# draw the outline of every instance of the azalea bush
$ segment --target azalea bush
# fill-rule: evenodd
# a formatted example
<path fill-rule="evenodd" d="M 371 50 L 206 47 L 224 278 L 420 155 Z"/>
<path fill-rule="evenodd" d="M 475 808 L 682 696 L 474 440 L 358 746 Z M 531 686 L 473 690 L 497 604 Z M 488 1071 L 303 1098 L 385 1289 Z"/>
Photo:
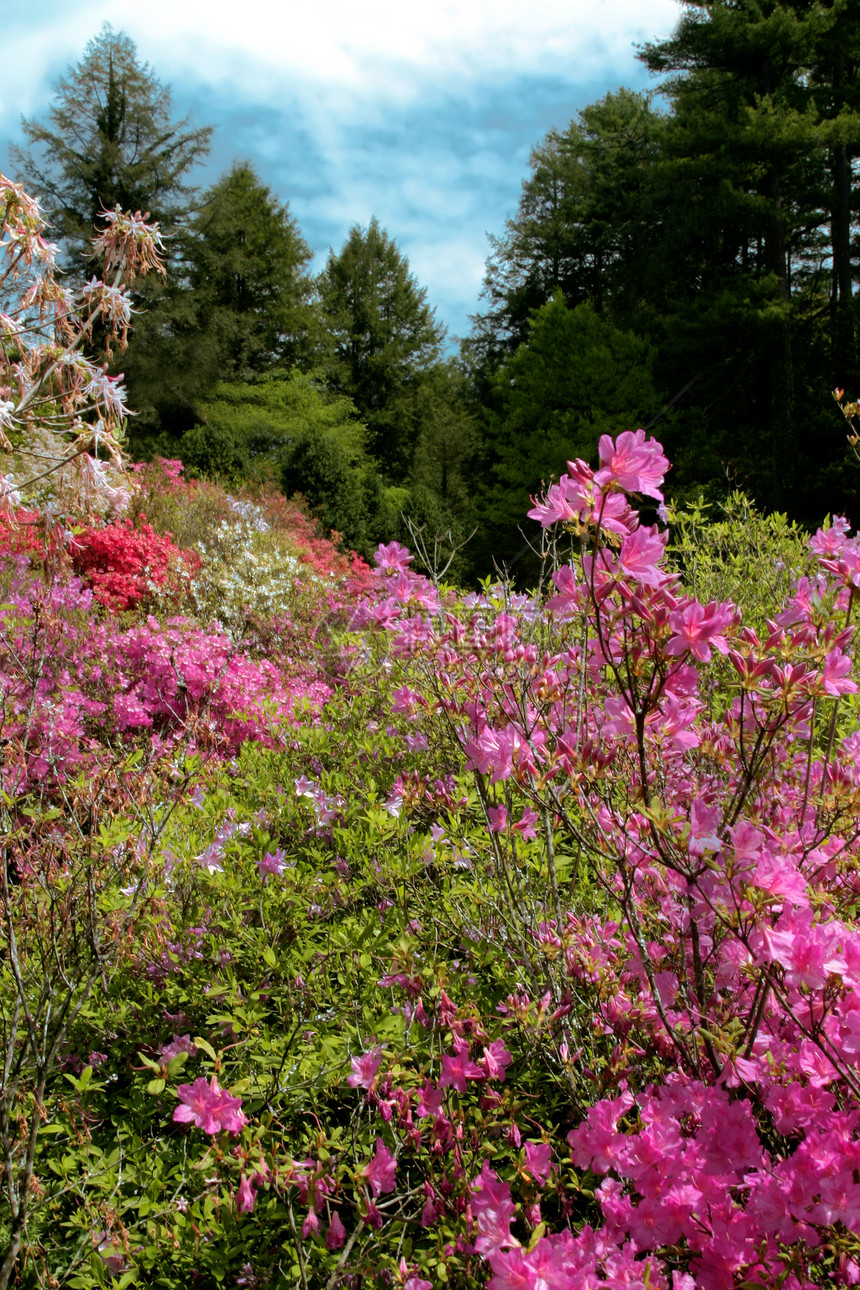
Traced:
<path fill-rule="evenodd" d="M 143 523 L 136 527 L 127 519 L 116 523 L 89 527 L 69 540 L 72 568 L 92 590 L 96 602 L 106 608 L 121 611 L 135 608 L 158 597 L 162 602 L 182 599 L 195 573 L 200 569 L 202 562 L 198 554 L 180 551 L 173 542 L 171 534 L 158 535 L 151 525 Z"/>
<path fill-rule="evenodd" d="M 860 739 L 854 646 L 860 539 L 836 516 L 802 550 L 800 535 L 735 498 L 712 525 L 699 509 L 667 509 L 662 494 L 668 461 L 643 430 L 602 437 L 597 466 L 574 462 L 529 513 L 543 535 L 542 584 L 531 595 L 493 584 L 469 596 L 415 572 L 413 555 L 397 543 L 379 547 L 373 570 L 341 552 L 281 499 L 230 495 L 163 462 L 122 478 L 128 523 L 118 523 L 102 490 L 102 523 L 69 511 L 64 531 L 34 484 L 27 515 L 6 482 L 0 653 L 0 1287 L 399 1286 L 466 1290 L 789 1290 L 860 1283 Z M 9 452 L 25 446 L 28 405 L 38 403 L 58 476 L 77 467 L 103 431 L 63 398 L 37 344 L 5 329 L 7 370 L 31 347 L 23 404 L 3 393 Z M 23 246 L 53 313 L 61 308 L 39 240 L 37 212 L 5 187 L 7 250 Z M 76 536 L 90 533 L 89 586 L 69 569 Z M 256 571 L 244 588 L 232 553 Z M 180 589 L 166 571 L 186 561 Z"/>
<path fill-rule="evenodd" d="M 70 1284 L 250 1284 L 553 1287 L 854 1284 L 860 1274 L 856 1184 L 856 744 L 850 622 L 860 545 L 840 518 L 812 539 L 810 571 L 760 635 L 730 600 L 698 602 L 667 563 L 668 529 L 639 524 L 631 495 L 659 500 L 666 459 L 641 432 L 602 442 L 599 469 L 577 462 L 532 512 L 547 534 L 548 587 L 528 598 L 495 585 L 467 598 L 411 572 L 411 554 L 395 543 L 379 549 L 373 581 L 354 611 L 343 675 L 316 717 L 269 744 L 251 731 L 228 766 L 172 759 L 180 788 L 146 865 L 146 906 L 105 1003 L 82 1012 L 67 1036 L 64 1104 L 37 1143 L 34 1173 L 45 1192 L 22 1274 L 37 1285 L 40 1258 Z M 80 1124 L 102 1185 L 81 1180 Z"/>
<path fill-rule="evenodd" d="M 811 541 L 817 566 L 759 632 L 745 625 L 733 602 L 698 602 L 666 566 L 667 531 L 640 524 L 629 498 L 636 492 L 659 501 L 666 463 L 658 445 L 639 432 L 600 442 L 600 470 L 577 461 L 530 513 L 546 531 L 553 592 L 546 601 L 505 605 L 501 612 L 414 614 L 404 558 L 362 615 L 391 632 L 393 653 L 416 661 L 425 698 L 473 769 L 487 828 L 486 860 L 500 887 L 498 944 L 514 961 L 526 961 L 529 939 L 545 950 L 541 983 L 559 1008 L 578 996 L 597 1031 L 614 1036 L 610 1086 L 568 1136 L 572 1160 L 599 1202 L 601 1221 L 522 1239 L 510 1190 L 497 1181 L 476 1242 L 492 1270 L 491 1285 L 677 1283 L 727 1288 L 737 1280 L 798 1285 L 860 1278 L 856 1174 L 857 1083 L 853 1017 L 860 1004 L 856 979 L 857 797 L 855 722 L 843 718 L 857 689 L 850 650 L 860 544 L 840 518 Z M 542 889 L 520 882 L 524 824 L 542 832 Z M 593 1071 L 587 1033 L 572 1026 L 565 1054 Z M 706 673 L 725 658 L 731 669 L 727 684 L 709 687 Z M 602 899 L 578 907 L 575 898 L 585 874 Z"/>

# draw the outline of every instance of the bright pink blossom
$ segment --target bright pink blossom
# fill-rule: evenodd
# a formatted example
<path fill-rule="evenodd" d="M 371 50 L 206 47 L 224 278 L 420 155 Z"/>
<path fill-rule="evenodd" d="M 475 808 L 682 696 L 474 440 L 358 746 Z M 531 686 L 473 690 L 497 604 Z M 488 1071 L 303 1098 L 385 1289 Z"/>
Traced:
<path fill-rule="evenodd" d="M 226 1130 L 232 1134 L 238 1134 L 248 1121 L 241 1109 L 241 1099 L 221 1089 L 214 1075 L 209 1083 L 202 1077 L 198 1077 L 193 1084 L 180 1084 L 177 1091 L 181 1105 L 174 1110 L 173 1119 L 179 1122 L 193 1122 L 195 1126 L 210 1134 Z"/>
<path fill-rule="evenodd" d="M 623 539 L 618 559 L 621 570 L 639 584 L 657 588 L 665 583 L 667 575 L 657 567 L 664 560 L 667 538 L 665 532 L 660 532 L 655 526 L 650 528 L 639 527 Z"/>
<path fill-rule="evenodd" d="M 331 1215 L 326 1240 L 326 1247 L 330 1250 L 338 1249 L 342 1247 L 346 1239 L 346 1230 L 337 1210 L 333 1210 Z"/>
<path fill-rule="evenodd" d="M 253 1211 L 256 1197 L 256 1193 L 247 1177 L 243 1174 L 241 1178 L 237 1194 L 237 1208 L 240 1213 L 249 1213 Z"/>
<path fill-rule="evenodd" d="M 367 1181 L 375 1197 L 393 1190 L 395 1185 L 396 1159 L 388 1149 L 380 1138 L 376 1138 L 375 1156 L 361 1171 L 363 1176 Z"/>
<path fill-rule="evenodd" d="M 702 663 L 710 660 L 712 647 L 724 655 L 728 653 L 728 644 L 723 633 L 731 623 L 736 611 L 731 603 L 720 604 L 711 601 L 706 607 L 694 601 L 685 606 L 672 611 L 668 620 L 673 634 L 666 647 L 666 653 L 672 656 L 682 655 L 688 651 Z"/>
<path fill-rule="evenodd" d="M 549 1181 L 552 1169 L 551 1159 L 552 1155 L 552 1146 L 548 1143 L 534 1143 L 528 1140 L 525 1145 L 525 1167 L 531 1175 L 542 1187 Z"/>
<path fill-rule="evenodd" d="M 485 1078 L 485 1072 L 483 1068 L 469 1059 L 468 1052 L 468 1045 L 460 1044 L 457 1048 L 454 1056 L 443 1055 L 441 1061 L 442 1072 L 439 1081 L 439 1088 L 451 1086 L 464 1095 L 467 1089 L 466 1079 L 479 1080 Z"/>
<path fill-rule="evenodd" d="M 352 1073 L 347 1077 L 347 1084 L 352 1087 L 361 1087 L 367 1090 L 371 1090 L 382 1060 L 382 1048 L 375 1047 L 358 1057 L 351 1058 Z"/>
<path fill-rule="evenodd" d="M 661 445 L 653 438 L 646 439 L 644 429 L 639 429 L 634 432 L 622 432 L 614 443 L 608 435 L 601 436 L 599 443 L 599 455 L 601 467 L 596 473 L 595 480 L 600 485 L 614 485 L 627 492 L 639 492 L 662 502 L 663 496 L 660 487 L 670 464 L 663 454 Z"/>

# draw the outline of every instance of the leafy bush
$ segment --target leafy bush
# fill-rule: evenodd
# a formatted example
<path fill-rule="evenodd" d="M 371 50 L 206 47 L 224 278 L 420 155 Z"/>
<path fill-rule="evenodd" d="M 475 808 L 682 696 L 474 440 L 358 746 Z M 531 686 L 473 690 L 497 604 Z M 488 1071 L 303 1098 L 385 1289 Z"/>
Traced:
<path fill-rule="evenodd" d="M 135 608 L 145 600 L 159 594 L 164 599 L 178 599 L 202 563 L 196 554 L 182 551 L 173 544 L 171 534 L 157 534 L 150 524 L 134 525 L 130 519 L 115 524 L 87 528 L 72 538 L 70 544 L 71 562 L 74 570 L 93 591 L 94 599 L 105 608 L 122 611 Z"/>
<path fill-rule="evenodd" d="M 11 758 L 45 749 L 68 711 L 64 771 L 5 780 L 0 898 L 18 949 L 0 960 L 1 1030 L 11 1079 L 0 1091 L 6 1170 L 0 1220 L 23 1241 L 3 1264 L 28 1288 L 51 1278 L 81 1290 L 112 1284 L 459 1287 L 732 1290 L 739 1285 L 849 1285 L 860 1277 L 858 1057 L 858 735 L 843 719 L 857 690 L 850 632 L 860 545 L 840 518 L 811 541 L 811 560 L 788 598 L 748 627 L 735 606 L 745 591 L 744 534 L 692 570 L 705 604 L 668 562 L 668 531 L 639 521 L 635 494 L 660 503 L 665 457 L 641 432 L 601 441 L 598 470 L 577 461 L 531 512 L 546 534 L 547 585 L 528 596 L 498 585 L 464 597 L 413 572 L 414 558 L 397 541 L 381 547 L 356 605 L 342 565 L 327 587 L 350 632 L 330 621 L 326 650 L 340 665 L 323 679 L 316 632 L 297 633 L 290 658 L 261 657 L 280 615 L 261 603 L 254 655 L 239 653 L 224 632 L 189 621 L 97 622 L 78 583 L 45 586 L 18 564 L 3 618 Z M 153 724 L 123 728 L 117 714 L 135 700 Z M 773 540 L 745 518 L 764 559 Z M 249 505 L 240 522 L 264 539 Z M 792 549 L 776 524 L 775 550 Z"/>

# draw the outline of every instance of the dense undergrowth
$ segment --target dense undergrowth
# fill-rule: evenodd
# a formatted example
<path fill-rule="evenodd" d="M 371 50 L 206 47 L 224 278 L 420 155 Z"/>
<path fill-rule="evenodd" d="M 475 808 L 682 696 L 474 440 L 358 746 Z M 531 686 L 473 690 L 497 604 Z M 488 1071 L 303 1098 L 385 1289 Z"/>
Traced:
<path fill-rule="evenodd" d="M 860 1282 L 860 828 L 860 745 L 852 642 L 860 543 L 840 517 L 807 543 L 778 517 L 761 518 L 739 497 L 711 521 L 697 507 L 642 525 L 635 502 L 661 503 L 667 460 L 642 430 L 601 440 L 598 468 L 577 460 L 529 513 L 544 534 L 544 578 L 531 596 L 494 584 L 468 595 L 413 571 L 414 557 L 396 542 L 378 549 L 374 569 L 344 555 L 278 496 L 231 496 L 166 462 L 112 480 L 99 508 L 21 495 L 4 476 L 0 680 L 3 723 L 0 993 L 0 1287 L 381 1286 L 507 1290 L 801 1288 Z M 20 458 L 29 451 L 17 410 L 55 380 L 55 356 L 32 351 L 30 386 L 2 404 Z M 58 452 L 59 471 L 88 485 L 103 477 L 84 422 Z"/>

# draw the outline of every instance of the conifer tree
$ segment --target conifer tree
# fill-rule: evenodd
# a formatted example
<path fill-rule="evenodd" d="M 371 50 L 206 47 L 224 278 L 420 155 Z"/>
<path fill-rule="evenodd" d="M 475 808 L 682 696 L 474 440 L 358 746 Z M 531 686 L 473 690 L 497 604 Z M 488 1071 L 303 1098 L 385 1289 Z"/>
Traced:
<path fill-rule="evenodd" d="M 403 477 L 413 447 L 408 441 L 408 419 L 402 415 L 401 404 L 425 371 L 439 359 L 444 330 L 426 300 L 426 291 L 409 271 L 408 261 L 374 217 L 366 230 L 354 225 L 340 254 L 331 253 L 319 281 L 322 316 L 332 341 L 328 375 L 333 389 L 352 398 L 370 433 L 370 450 L 394 477 Z"/>
<path fill-rule="evenodd" d="M 81 253 L 89 255 L 92 230 L 103 210 L 119 205 L 123 210 L 148 212 L 164 233 L 170 233 L 189 206 L 190 194 L 185 182 L 190 171 L 207 153 L 212 129 L 193 127 L 189 117 L 174 120 L 169 88 L 162 86 L 147 63 L 140 63 L 134 41 L 106 23 L 97 37 L 90 41 L 80 62 L 58 81 L 46 122 L 24 118 L 22 125 L 30 147 L 12 152 L 21 177 L 36 191 L 52 224 L 52 236 L 61 244 L 71 271 L 88 272 L 80 262 Z"/>

